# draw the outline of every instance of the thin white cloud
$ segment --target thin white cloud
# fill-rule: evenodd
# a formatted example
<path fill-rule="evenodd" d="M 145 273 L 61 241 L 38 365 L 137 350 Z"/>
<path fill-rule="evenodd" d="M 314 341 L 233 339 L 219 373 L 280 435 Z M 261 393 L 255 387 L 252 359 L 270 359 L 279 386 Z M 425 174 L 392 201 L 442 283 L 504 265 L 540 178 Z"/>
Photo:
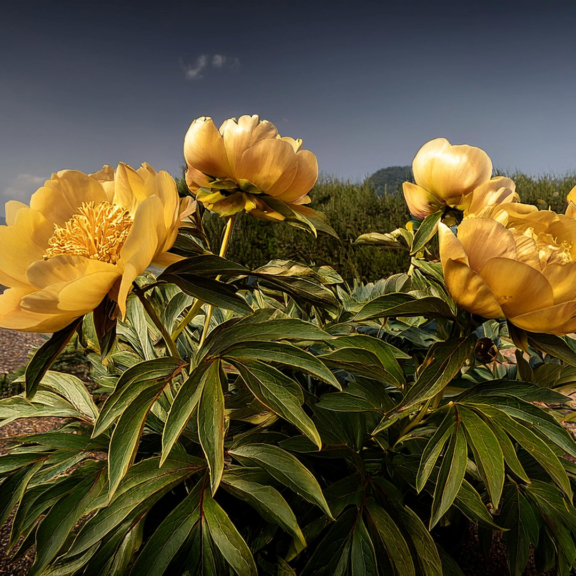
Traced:
<path fill-rule="evenodd" d="M 195 65 L 180 63 L 183 69 L 187 80 L 195 80 L 203 78 L 202 71 L 208 64 L 208 57 L 205 55 L 200 55 L 196 60 Z"/>
<path fill-rule="evenodd" d="M 11 182 L 9 186 L 4 189 L 3 196 L 9 200 L 17 200 L 25 202 L 29 201 L 30 197 L 44 182 L 46 178 L 25 173 L 17 175 Z"/>
<path fill-rule="evenodd" d="M 181 67 L 184 72 L 185 79 L 190 80 L 199 80 L 204 78 L 203 71 L 208 68 L 219 69 L 227 68 L 232 69 L 238 67 L 240 63 L 239 58 L 235 57 L 234 58 L 221 54 L 208 55 L 204 54 L 197 58 L 194 64 L 186 64 L 181 58 L 180 63 Z"/>

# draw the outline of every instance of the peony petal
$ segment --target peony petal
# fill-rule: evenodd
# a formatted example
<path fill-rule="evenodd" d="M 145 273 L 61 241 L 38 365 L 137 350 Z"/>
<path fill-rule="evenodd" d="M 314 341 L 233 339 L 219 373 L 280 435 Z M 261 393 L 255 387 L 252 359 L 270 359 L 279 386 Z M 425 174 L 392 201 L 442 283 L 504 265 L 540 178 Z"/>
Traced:
<path fill-rule="evenodd" d="M 132 283 L 151 263 L 155 257 L 162 253 L 161 247 L 165 245 L 166 231 L 163 218 L 163 206 L 159 198 L 155 196 L 150 196 L 143 202 L 139 206 L 134 217 L 134 223 L 127 239 L 121 250 L 119 264 L 123 269 L 122 279 L 118 294 L 118 302 L 123 318 L 126 312 L 126 299 L 132 287 Z"/>
<path fill-rule="evenodd" d="M 456 303 L 462 308 L 468 311 L 486 318 L 499 318 L 504 317 L 504 313 L 494 295 L 483 279 L 464 262 L 457 260 L 449 259 L 443 262 L 444 268 L 444 274 L 447 287 L 450 294 Z"/>
<path fill-rule="evenodd" d="M 315 184 L 318 178 L 318 165 L 316 156 L 311 152 L 307 150 L 301 150 L 296 155 L 298 166 L 295 178 L 287 190 L 276 197 L 287 203 L 296 203 L 301 199 L 305 197 Z"/>
<path fill-rule="evenodd" d="M 478 148 L 465 145 L 452 146 L 446 139 L 440 138 L 427 143 L 418 152 L 413 162 L 413 172 L 416 183 L 447 203 L 452 206 L 460 204 L 462 197 L 470 193 L 479 186 L 491 178 L 492 164 L 490 159 L 484 151 Z"/>
<path fill-rule="evenodd" d="M 443 264 L 450 259 L 464 263 L 469 267 L 469 263 L 467 255 L 460 241 L 448 226 L 442 223 L 440 223 L 438 227 L 440 256 L 442 264 Z"/>
<path fill-rule="evenodd" d="M 234 118 L 225 121 L 220 128 L 228 161 L 232 171 L 232 177 L 236 179 L 240 177 L 238 173 L 238 166 L 244 152 L 249 148 L 258 142 L 268 139 L 275 139 L 278 134 L 278 130 L 274 124 L 266 120 L 260 121 L 259 116 L 255 115 L 251 116 L 245 115 L 239 118 L 237 122 Z"/>
<path fill-rule="evenodd" d="M 16 215 L 19 210 L 23 208 L 29 208 L 29 206 L 21 202 L 17 201 L 9 201 L 5 204 L 5 208 L 6 218 L 5 216 L 6 225 L 11 226 L 15 224 L 16 219 Z"/>
<path fill-rule="evenodd" d="M 186 174 L 186 183 L 188 187 L 192 192 L 196 192 L 200 188 L 209 188 L 211 183 L 211 179 L 203 173 L 190 166 L 188 166 Z"/>
<path fill-rule="evenodd" d="M 0 327 L 8 329 L 40 333 L 49 333 L 59 331 L 71 323 L 77 316 L 71 313 L 60 313 L 52 315 L 42 314 L 25 310 L 21 307 L 21 299 L 30 293 L 30 289 L 11 288 L 0 295 Z"/>
<path fill-rule="evenodd" d="M 57 314 L 61 312 L 73 313 L 78 317 L 95 309 L 121 276 L 121 269 L 117 266 L 107 263 L 79 256 L 67 255 L 60 255 L 50 259 L 38 261 L 30 266 L 27 273 L 31 285 L 41 289 L 23 297 L 21 305 L 24 310 L 45 314 Z"/>
<path fill-rule="evenodd" d="M 564 265 L 552 263 L 545 267 L 542 273 L 547 279 L 551 285 L 553 290 L 555 304 L 563 303 L 572 300 L 576 300 L 576 262 L 570 262 Z"/>
<path fill-rule="evenodd" d="M 6 286 L 26 288 L 29 284 L 26 274 L 27 267 L 34 262 L 42 259 L 54 230 L 53 225 L 38 211 L 23 207 L 16 212 L 13 226 L 0 226 L 0 283 Z"/>
<path fill-rule="evenodd" d="M 266 139 L 253 145 L 244 152 L 237 166 L 237 172 L 239 179 L 247 179 L 268 195 L 275 196 L 281 195 L 294 181 L 298 168 L 297 156 L 290 144 L 280 139 Z"/>
<path fill-rule="evenodd" d="M 542 271 L 542 266 L 540 261 L 538 245 L 534 239 L 523 234 L 515 234 L 514 236 L 516 244 L 516 258 L 519 262 L 523 262 L 529 265 L 538 271 Z"/>
<path fill-rule="evenodd" d="M 95 173 L 89 174 L 89 176 L 97 180 L 102 186 L 105 192 L 109 203 L 113 203 L 115 189 L 115 185 L 114 181 L 115 177 L 114 168 L 109 165 L 104 165 L 102 169 Z"/>
<path fill-rule="evenodd" d="M 507 317 L 511 318 L 537 309 L 549 307 L 554 305 L 554 297 L 552 288 L 545 276 L 527 264 L 508 258 L 495 257 L 487 261 L 480 272 L 481 276 L 492 291 Z"/>
<path fill-rule="evenodd" d="M 428 215 L 436 213 L 442 209 L 443 205 L 441 201 L 425 189 L 409 182 L 403 182 L 403 191 L 406 203 L 408 207 L 410 214 L 419 219 L 424 219 Z"/>
<path fill-rule="evenodd" d="M 113 203 L 126 208 L 133 216 L 138 207 L 149 195 L 143 177 L 135 169 L 124 163 L 119 163 L 115 175 L 114 199 Z"/>
<path fill-rule="evenodd" d="M 469 215 L 473 214 L 478 215 L 486 208 L 509 202 L 519 202 L 519 196 L 515 191 L 515 182 L 509 178 L 497 176 L 482 184 L 471 193 L 468 198 L 469 205 L 466 209 L 466 214 Z"/>
<path fill-rule="evenodd" d="M 529 332 L 554 334 L 562 336 L 576 331 L 576 302 L 571 301 L 543 308 L 510 318 L 511 322 L 518 327 Z"/>
<path fill-rule="evenodd" d="M 194 120 L 187 131 L 184 141 L 184 155 L 187 165 L 205 174 L 215 178 L 228 177 L 232 177 L 232 170 L 229 163 L 222 136 L 214 124 L 211 118 L 207 117 L 201 117 Z"/>
<path fill-rule="evenodd" d="M 516 243 L 513 234 L 501 224 L 493 220 L 485 218 L 471 218 L 464 219 L 458 228 L 458 237 L 468 257 L 470 266 L 475 272 L 480 272 L 485 263 L 490 259 L 499 257 L 512 258 L 516 258 Z"/>
<path fill-rule="evenodd" d="M 34 193 L 31 198 L 30 207 L 42 213 L 49 222 L 62 226 L 76 213 L 83 203 L 93 202 L 98 203 L 108 200 L 105 190 L 97 180 L 81 172 L 73 170 L 65 170 L 52 175 L 51 180 L 46 181 L 44 186 Z"/>

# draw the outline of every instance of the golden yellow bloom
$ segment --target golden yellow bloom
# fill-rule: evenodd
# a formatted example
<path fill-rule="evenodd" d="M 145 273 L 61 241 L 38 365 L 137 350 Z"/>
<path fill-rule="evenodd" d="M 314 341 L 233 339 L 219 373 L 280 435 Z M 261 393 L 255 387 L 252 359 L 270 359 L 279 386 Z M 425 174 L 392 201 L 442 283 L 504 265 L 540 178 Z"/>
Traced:
<path fill-rule="evenodd" d="M 516 327 L 529 331 L 562 335 L 576 331 L 576 220 L 547 211 L 537 211 L 535 207 L 518 204 L 507 204 L 496 211 L 496 218 L 465 218 L 458 228 L 458 237 L 445 225 L 440 225 L 440 254 L 449 293 L 461 308 L 487 318 L 507 317 Z"/>
<path fill-rule="evenodd" d="M 572 218 L 576 218 L 576 185 L 567 196 L 568 205 L 565 214 Z"/>
<path fill-rule="evenodd" d="M 186 179 L 189 188 L 207 208 L 223 216 L 229 216 L 244 210 L 258 218 L 268 220 L 282 220 L 286 217 L 278 211 L 286 204 L 293 211 L 307 215 L 315 214 L 312 210 L 303 206 L 311 201 L 308 194 L 318 178 L 318 169 L 316 157 L 312 152 L 302 149 L 302 141 L 280 136 L 275 125 L 258 117 L 245 115 L 239 118 L 226 120 L 218 130 L 210 117 L 202 117 L 193 121 L 186 135 L 184 143 L 184 154 L 187 165 Z"/>
<path fill-rule="evenodd" d="M 472 203 L 476 212 L 490 203 L 500 202 L 505 198 L 510 202 L 514 196 L 514 183 L 508 178 L 497 177 L 490 180 L 492 172 L 492 161 L 482 149 L 466 145 L 451 145 L 449 141 L 442 137 L 428 142 L 417 153 L 413 161 L 413 173 L 416 185 L 406 181 L 403 185 L 404 196 L 411 214 L 417 218 L 422 219 L 441 210 L 446 206 L 465 209 Z"/>
<path fill-rule="evenodd" d="M 95 309 L 107 294 L 118 303 L 121 313 L 125 313 L 127 297 L 134 279 L 152 263 L 165 265 L 178 259 L 176 255 L 167 253 L 174 243 L 182 217 L 187 214 L 191 200 L 180 201 L 174 180 L 165 172 L 157 172 L 145 163 L 138 171 L 121 163 L 115 171 L 107 165 L 97 174 L 87 175 L 79 171 L 65 170 L 53 175 L 31 198 L 30 206 L 13 200 L 6 205 L 6 226 L 0 226 L 0 284 L 9 287 L 0 298 L 0 327 L 35 332 L 54 332 L 63 328 L 75 319 Z"/>

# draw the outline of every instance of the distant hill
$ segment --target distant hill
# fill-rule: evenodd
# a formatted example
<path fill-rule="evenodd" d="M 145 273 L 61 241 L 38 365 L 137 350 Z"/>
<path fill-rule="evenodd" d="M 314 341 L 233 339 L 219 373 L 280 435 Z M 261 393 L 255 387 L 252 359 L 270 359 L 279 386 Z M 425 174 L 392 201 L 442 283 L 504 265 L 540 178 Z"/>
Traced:
<path fill-rule="evenodd" d="M 381 169 L 369 176 L 368 180 L 373 184 L 375 191 L 378 195 L 395 195 L 401 191 L 401 184 L 405 181 L 412 181 L 412 171 L 411 166 L 393 166 Z"/>

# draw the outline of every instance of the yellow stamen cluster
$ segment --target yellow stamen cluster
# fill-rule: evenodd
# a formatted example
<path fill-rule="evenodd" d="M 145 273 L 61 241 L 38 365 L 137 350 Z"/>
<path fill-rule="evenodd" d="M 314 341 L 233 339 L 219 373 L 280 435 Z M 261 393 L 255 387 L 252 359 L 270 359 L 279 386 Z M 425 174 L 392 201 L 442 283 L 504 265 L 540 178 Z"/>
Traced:
<path fill-rule="evenodd" d="M 116 264 L 120 256 L 120 251 L 126 240 L 133 224 L 133 218 L 123 207 L 105 202 L 90 202 L 82 204 L 77 213 L 61 227 L 56 224 L 53 236 L 49 240 L 44 259 L 48 259 L 58 255 L 76 255 L 112 264 Z"/>

